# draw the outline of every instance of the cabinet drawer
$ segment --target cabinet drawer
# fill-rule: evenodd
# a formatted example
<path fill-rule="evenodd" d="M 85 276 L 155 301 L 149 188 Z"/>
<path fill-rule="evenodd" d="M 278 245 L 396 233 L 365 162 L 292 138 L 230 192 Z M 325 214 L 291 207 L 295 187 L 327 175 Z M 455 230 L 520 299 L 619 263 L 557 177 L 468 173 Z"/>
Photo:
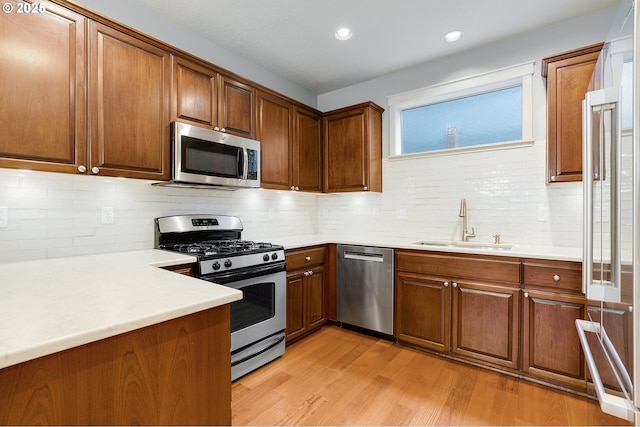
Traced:
<path fill-rule="evenodd" d="M 286 252 L 287 271 L 291 271 L 308 268 L 313 266 L 325 264 L 327 256 L 327 249 L 324 245 L 320 247 L 305 248 L 287 251 Z"/>
<path fill-rule="evenodd" d="M 553 261 L 538 262 L 527 259 L 524 263 L 524 286 L 540 286 L 548 288 L 581 292 L 582 290 L 582 273 L 581 264 L 575 262 Z"/>
<path fill-rule="evenodd" d="M 404 271 L 451 279 L 465 279 L 487 281 L 516 285 L 520 285 L 520 263 L 519 259 L 504 257 L 478 256 L 464 256 L 448 254 L 447 255 L 430 253 L 419 251 L 396 251 L 396 270 Z"/>

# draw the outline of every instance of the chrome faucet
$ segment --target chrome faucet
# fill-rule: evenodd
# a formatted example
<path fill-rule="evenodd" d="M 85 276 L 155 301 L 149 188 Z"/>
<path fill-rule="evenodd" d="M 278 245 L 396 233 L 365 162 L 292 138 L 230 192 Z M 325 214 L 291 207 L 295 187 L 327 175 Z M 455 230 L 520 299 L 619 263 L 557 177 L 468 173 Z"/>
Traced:
<path fill-rule="evenodd" d="M 471 233 L 468 233 L 467 214 L 466 200 L 463 198 L 461 201 L 460 208 L 459 217 L 463 218 L 462 233 L 461 237 L 463 242 L 467 242 L 470 237 L 476 237 L 475 233 L 475 229 L 476 228 L 472 227 Z"/>

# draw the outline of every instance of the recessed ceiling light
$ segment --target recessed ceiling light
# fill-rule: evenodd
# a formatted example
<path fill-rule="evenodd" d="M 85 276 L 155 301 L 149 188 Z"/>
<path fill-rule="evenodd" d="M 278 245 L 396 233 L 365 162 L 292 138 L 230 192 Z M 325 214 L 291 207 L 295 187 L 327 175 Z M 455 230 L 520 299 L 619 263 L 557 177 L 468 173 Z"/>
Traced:
<path fill-rule="evenodd" d="M 452 31 L 447 33 L 443 38 L 444 41 L 449 42 L 454 42 L 459 40 L 463 37 L 464 33 L 461 31 L 455 30 L 457 31 Z"/>
<path fill-rule="evenodd" d="M 342 29 L 338 29 L 335 33 L 335 37 L 339 40 L 347 40 L 351 38 L 353 34 L 352 30 L 348 28 L 340 28 Z"/>

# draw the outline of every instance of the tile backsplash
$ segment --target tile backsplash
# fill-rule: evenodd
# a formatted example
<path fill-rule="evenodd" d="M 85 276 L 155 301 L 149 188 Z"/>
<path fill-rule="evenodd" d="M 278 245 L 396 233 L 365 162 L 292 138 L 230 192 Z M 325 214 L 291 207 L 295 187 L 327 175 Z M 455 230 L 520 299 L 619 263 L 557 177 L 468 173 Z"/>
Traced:
<path fill-rule="evenodd" d="M 0 262 L 152 248 L 154 244 L 153 219 L 159 216 L 190 213 L 214 213 L 240 216 L 244 226 L 243 238 L 276 242 L 279 237 L 320 233 L 352 239 L 376 237 L 398 239 L 460 239 L 462 221 L 459 217 L 460 199 L 467 198 L 468 227 L 475 227 L 477 241 L 492 242 L 494 234 L 500 234 L 502 242 L 550 246 L 581 247 L 582 183 L 561 183 L 545 185 L 545 145 L 539 141 L 530 147 L 404 160 L 383 160 L 384 193 L 317 194 L 254 189 L 234 191 L 192 189 L 151 186 L 151 181 L 0 169 L 0 207 L 8 207 L 8 225 L 0 230 Z M 101 224 L 102 207 L 114 207 L 114 224 Z"/>

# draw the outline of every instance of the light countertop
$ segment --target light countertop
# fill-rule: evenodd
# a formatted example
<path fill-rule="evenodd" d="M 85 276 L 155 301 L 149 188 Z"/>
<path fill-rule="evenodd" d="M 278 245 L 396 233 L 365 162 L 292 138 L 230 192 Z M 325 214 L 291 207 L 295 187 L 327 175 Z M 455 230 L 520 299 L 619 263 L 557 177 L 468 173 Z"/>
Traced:
<path fill-rule="evenodd" d="M 582 248 L 556 247 L 514 244 L 511 249 L 505 250 L 471 247 L 456 247 L 431 245 L 427 246 L 413 243 L 424 239 L 417 238 L 409 239 L 386 238 L 382 237 L 370 238 L 348 238 L 338 236 L 320 235 L 302 235 L 273 239 L 272 243 L 282 245 L 287 249 L 291 249 L 331 243 L 385 247 L 400 249 L 406 249 L 475 254 L 491 255 L 522 258 L 532 258 L 582 262 Z"/>
<path fill-rule="evenodd" d="M 195 257 L 159 250 L 143 250 L 138 251 L 5 263 L 0 264 L 0 368 L 5 367 L 74 347 L 232 302 L 242 298 L 242 293 L 237 290 L 157 268 L 195 262 Z"/>

